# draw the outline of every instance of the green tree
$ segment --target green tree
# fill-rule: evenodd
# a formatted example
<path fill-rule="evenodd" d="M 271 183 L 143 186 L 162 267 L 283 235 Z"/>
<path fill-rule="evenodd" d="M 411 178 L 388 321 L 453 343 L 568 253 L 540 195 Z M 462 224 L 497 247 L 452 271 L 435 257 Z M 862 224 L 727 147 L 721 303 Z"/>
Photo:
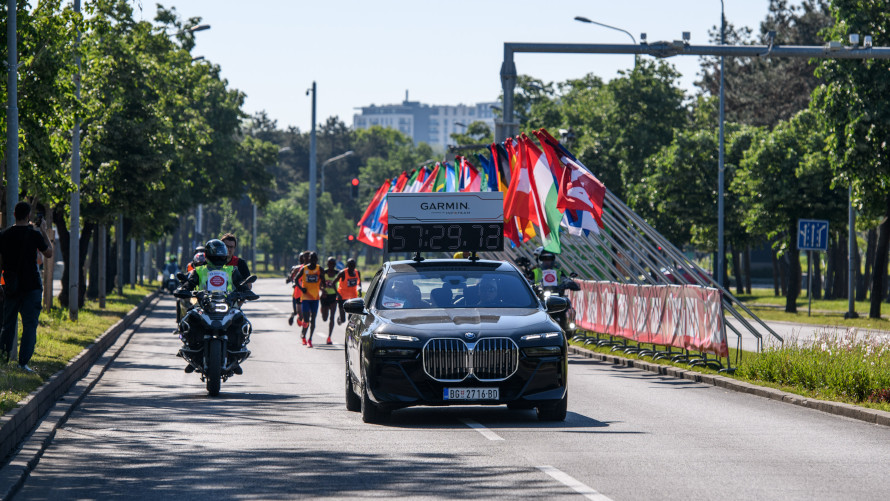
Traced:
<path fill-rule="evenodd" d="M 890 135 L 890 111 L 886 97 L 890 92 L 890 60 L 867 60 L 863 61 L 822 59 L 815 74 L 825 82 L 813 92 L 813 108 L 819 112 L 826 131 L 826 146 L 829 160 L 839 186 L 852 186 L 856 203 L 869 214 L 879 210 L 884 216 L 879 228 L 875 264 L 876 273 L 872 273 L 870 318 L 879 318 L 884 289 L 885 272 L 890 244 L 890 148 L 887 139 Z M 834 24 L 822 33 L 826 40 L 843 41 L 851 32 L 875 36 L 877 46 L 890 28 L 890 3 L 886 0 L 832 0 L 831 13 Z"/>
<path fill-rule="evenodd" d="M 785 312 L 796 313 L 796 301 L 800 291 L 800 270 L 799 252 L 796 247 L 797 220 L 803 218 L 828 219 L 834 225 L 841 225 L 845 214 L 846 197 L 843 189 L 833 185 L 831 169 L 822 152 L 824 136 L 816 113 L 804 109 L 789 121 L 781 123 L 766 137 L 754 142 L 746 153 L 731 187 L 739 196 L 746 209 L 744 224 L 752 234 L 765 235 L 776 240 L 775 245 L 780 253 L 787 254 L 789 262 L 789 283 Z"/>

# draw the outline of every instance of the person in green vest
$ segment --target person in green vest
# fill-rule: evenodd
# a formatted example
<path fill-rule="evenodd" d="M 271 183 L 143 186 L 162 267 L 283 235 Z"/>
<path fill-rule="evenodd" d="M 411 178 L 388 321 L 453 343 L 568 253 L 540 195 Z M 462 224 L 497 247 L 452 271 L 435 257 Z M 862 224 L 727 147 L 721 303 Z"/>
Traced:
<path fill-rule="evenodd" d="M 236 289 L 244 279 L 236 266 L 228 264 L 230 259 L 228 254 L 228 250 L 225 243 L 218 239 L 213 239 L 206 242 L 205 247 L 206 264 L 199 266 L 189 273 L 188 278 L 180 288 L 190 291 L 197 289 L 208 292 L 218 292 L 229 293 Z M 240 350 L 242 342 L 241 325 L 232 325 L 228 331 L 228 350 Z M 239 366 L 234 369 L 236 374 L 241 374 L 243 369 Z M 186 372 L 194 368 L 187 366 Z"/>
<path fill-rule="evenodd" d="M 539 266 L 532 269 L 533 277 L 533 283 L 542 287 L 556 287 L 566 274 L 562 270 L 556 269 L 555 265 L 556 255 L 552 252 L 539 248 L 534 252 L 539 261 Z"/>

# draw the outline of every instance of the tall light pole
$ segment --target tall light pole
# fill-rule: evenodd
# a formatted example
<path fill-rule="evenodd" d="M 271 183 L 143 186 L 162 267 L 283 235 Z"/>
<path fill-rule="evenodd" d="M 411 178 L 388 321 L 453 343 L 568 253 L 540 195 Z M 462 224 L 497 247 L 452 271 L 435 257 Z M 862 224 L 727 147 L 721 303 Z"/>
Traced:
<path fill-rule="evenodd" d="M 350 156 L 355 153 L 351 150 L 350 150 L 334 157 L 328 159 L 324 161 L 321 167 L 321 188 L 320 193 L 324 194 L 325 190 L 325 177 L 324 175 L 325 167 L 334 162 Z"/>
<path fill-rule="evenodd" d="M 6 221 L 8 226 L 15 224 L 14 207 L 18 203 L 19 181 L 18 150 L 18 119 L 17 96 L 17 38 L 16 34 L 17 14 L 17 0 L 8 0 L 7 48 L 8 52 L 7 70 L 8 74 L 7 130 L 6 205 Z"/>
<path fill-rule="evenodd" d="M 632 40 L 635 45 L 637 43 L 635 38 L 627 31 L 623 29 L 615 27 L 609 25 L 594 21 L 582 16 L 577 16 L 573 19 L 580 22 L 592 24 L 622 32 L 628 35 Z M 637 54 L 634 54 L 634 67 L 636 68 L 638 60 Z"/>
<path fill-rule="evenodd" d="M 309 166 L 310 170 L 309 189 L 309 221 L 308 228 L 307 249 L 312 250 L 316 249 L 317 210 L 316 203 L 317 191 L 316 138 L 316 94 L 317 90 L 315 81 L 313 81 L 311 89 L 305 91 L 308 96 L 311 91 L 312 99 L 312 105 L 311 118 L 312 122 L 310 140 L 310 157 Z"/>
<path fill-rule="evenodd" d="M 72 136 L 71 180 L 75 190 L 70 194 L 69 259 L 68 285 L 69 289 L 68 298 L 69 320 L 76 321 L 78 317 L 80 280 L 81 269 L 79 248 L 80 232 L 80 117 L 76 113 Z M 75 64 L 77 71 L 74 76 L 75 84 L 75 99 L 79 102 L 81 90 L 80 61 L 79 51 L 75 51 Z M 80 0 L 74 0 L 74 13 L 80 13 Z M 76 36 L 76 45 L 80 45 L 80 31 L 78 30 Z"/>
<path fill-rule="evenodd" d="M 719 143 L 718 166 L 718 242 L 717 273 L 716 282 L 723 286 L 725 258 L 724 237 L 724 130 L 725 108 L 725 57 L 721 55 L 720 64 L 719 114 Z M 721 0 L 721 45 L 725 45 L 725 25 L 724 4 L 723 0 Z"/>

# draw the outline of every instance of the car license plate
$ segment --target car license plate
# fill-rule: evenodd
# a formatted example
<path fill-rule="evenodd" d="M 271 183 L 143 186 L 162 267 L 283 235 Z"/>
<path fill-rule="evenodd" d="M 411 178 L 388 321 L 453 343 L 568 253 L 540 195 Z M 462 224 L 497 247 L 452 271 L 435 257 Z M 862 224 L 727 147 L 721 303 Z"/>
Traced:
<path fill-rule="evenodd" d="M 499 400 L 499 388 L 444 388 L 443 396 L 444 400 Z"/>

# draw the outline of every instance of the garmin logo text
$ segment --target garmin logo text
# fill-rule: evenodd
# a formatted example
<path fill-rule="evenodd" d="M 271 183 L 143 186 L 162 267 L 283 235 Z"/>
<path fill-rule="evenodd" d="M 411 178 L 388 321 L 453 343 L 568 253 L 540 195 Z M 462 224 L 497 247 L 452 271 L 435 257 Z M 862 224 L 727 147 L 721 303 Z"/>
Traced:
<path fill-rule="evenodd" d="M 467 202 L 442 202 L 430 203 L 424 202 L 420 204 L 421 209 L 426 211 L 431 210 L 465 210 L 469 209 Z"/>

